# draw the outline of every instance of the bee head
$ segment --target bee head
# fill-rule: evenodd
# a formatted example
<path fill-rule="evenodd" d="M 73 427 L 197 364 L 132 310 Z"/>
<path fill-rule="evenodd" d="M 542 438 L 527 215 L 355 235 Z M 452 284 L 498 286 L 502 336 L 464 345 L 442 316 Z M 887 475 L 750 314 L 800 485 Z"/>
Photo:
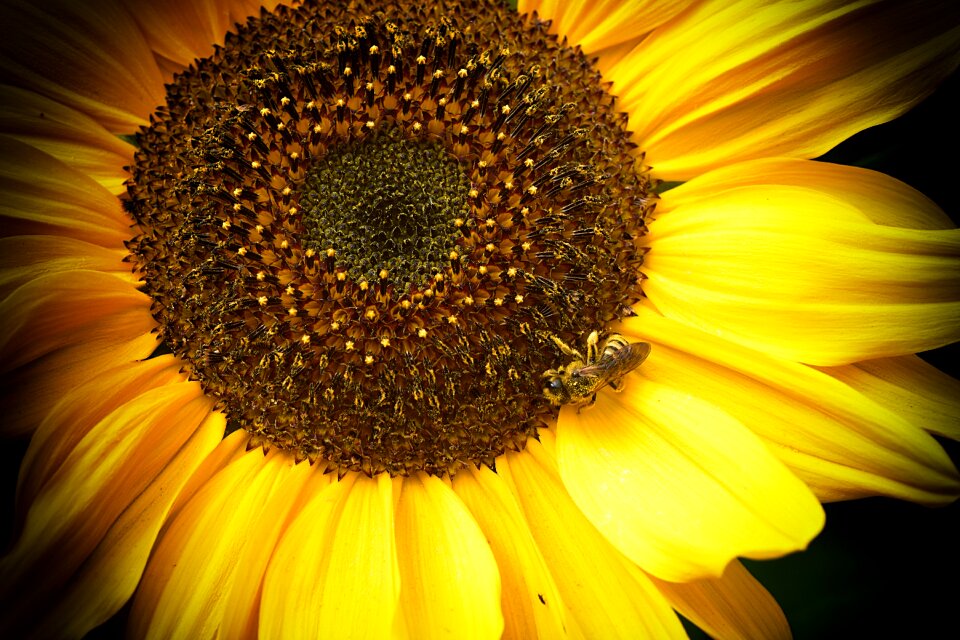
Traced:
<path fill-rule="evenodd" d="M 555 371 L 551 370 L 544 374 L 544 385 L 542 391 L 544 396 L 553 403 L 558 405 L 563 404 L 569 401 L 569 393 L 560 375 Z"/>

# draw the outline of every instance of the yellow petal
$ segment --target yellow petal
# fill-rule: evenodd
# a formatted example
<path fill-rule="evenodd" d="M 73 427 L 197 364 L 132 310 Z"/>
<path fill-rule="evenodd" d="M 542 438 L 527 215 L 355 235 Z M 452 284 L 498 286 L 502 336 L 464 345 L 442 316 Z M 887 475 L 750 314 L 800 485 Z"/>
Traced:
<path fill-rule="evenodd" d="M 647 0 L 599 0 L 592 2 L 588 0 L 519 0 L 517 8 L 520 13 L 531 13 L 536 10 L 540 19 L 552 21 L 549 32 L 557 34 L 560 39 L 566 38 L 570 46 L 579 45 L 589 54 L 595 54 L 601 50 L 628 42 L 634 44 L 642 40 L 645 35 L 693 4 L 692 0 L 671 0 L 667 1 Z"/>
<path fill-rule="evenodd" d="M 918 424 L 913 425 L 856 390 L 819 370 L 757 352 L 665 318 L 644 305 L 637 308 L 638 317 L 626 321 L 620 330 L 631 338 L 655 343 L 652 354 L 639 370 L 643 377 L 693 393 L 734 416 L 766 442 L 773 453 L 812 488 L 822 501 L 882 494 L 934 505 L 952 501 L 960 491 L 960 478 L 945 452 Z"/>
<path fill-rule="evenodd" d="M 203 396 L 198 383 L 172 383 L 146 392 L 112 412 L 81 439 L 54 476 L 46 483 L 28 511 L 22 534 L 9 554 L 0 561 L 0 592 L 5 602 L 22 601 L 23 605 L 10 608 L 20 615 L 36 613 L 36 606 L 44 606 L 43 597 L 55 593 L 101 541 L 111 526 L 174 457 L 209 413 L 212 403 Z"/>
<path fill-rule="evenodd" d="M 540 430 L 541 443 L 530 439 L 524 452 L 506 454 L 497 459 L 498 474 L 506 479 L 523 509 L 531 531 L 552 574 L 567 612 L 568 633 L 588 638 L 623 639 L 648 638 L 680 638 L 685 636 L 678 618 L 648 577 L 638 571 L 596 530 L 573 501 L 561 482 L 552 448 L 554 435 L 546 430 Z"/>
<path fill-rule="evenodd" d="M 284 535 L 270 564 L 264 585 L 259 637 L 268 638 L 387 638 L 393 626 L 401 587 L 397 559 L 397 546 L 394 540 L 394 503 L 392 483 L 388 475 L 382 474 L 374 479 L 357 474 L 348 474 L 344 479 L 320 490 L 302 510 Z"/>
<path fill-rule="evenodd" d="M 791 638 L 791 634 L 786 618 L 775 600 L 753 576 L 736 560 L 730 564 L 720 578 L 711 578 L 682 583 L 672 583 L 653 578 L 654 582 L 677 610 L 712 637 L 728 639 L 744 639 L 761 638 L 770 640 Z"/>
<path fill-rule="evenodd" d="M 401 581 L 400 603 L 402 620 L 409 637 L 427 640 L 434 638 L 500 638 L 504 624 L 500 608 L 501 592 L 500 578 L 494 556 L 480 528 L 461 501 L 447 484 L 435 477 L 421 473 L 404 479 L 396 513 L 396 535 Z"/>
<path fill-rule="evenodd" d="M 678 581 L 720 575 L 734 557 L 771 558 L 804 548 L 823 526 L 823 512 L 811 492 L 765 448 L 762 441 L 727 414 L 688 392 L 645 380 L 634 379 L 622 395 L 603 391 L 592 409 L 578 413 L 573 409 L 562 410 L 557 427 L 557 462 L 566 488 L 585 515 L 618 549 L 647 572 L 667 580 Z"/>
<path fill-rule="evenodd" d="M 855 132 L 897 117 L 928 95 L 956 66 L 960 57 L 960 24 L 954 2 L 901 3 L 868 1 L 844 4 L 811 0 L 787 3 L 744 0 L 733 2 L 704 2 L 652 33 L 607 74 L 621 100 L 620 106 L 629 113 L 631 129 L 658 177 L 683 181 L 708 170 L 742 160 L 767 156 L 818 157 Z"/>
<path fill-rule="evenodd" d="M 0 67 L 6 82 L 35 91 L 86 113 L 113 133 L 126 134 L 147 123 L 146 118 L 164 99 L 163 79 L 146 42 L 129 12 L 114 0 L 77 3 L 70 0 L 54 0 L 40 4 L 19 0 L 9 0 L 4 3 L 0 18 L 0 24 L 13 25 L 0 42 Z"/>
<path fill-rule="evenodd" d="M 875 359 L 841 367 L 823 368 L 824 372 L 850 386 L 880 405 L 911 423 L 929 432 L 955 440 L 960 440 L 960 381 L 940 371 L 917 356 L 903 356 L 894 358 Z"/>
<path fill-rule="evenodd" d="M 645 240 L 651 248 L 643 267 L 645 293 L 663 314 L 764 352 L 810 364 L 835 365 L 865 359 L 907 354 L 939 347 L 960 339 L 960 299 L 960 230 L 917 230 L 875 225 L 855 206 L 821 191 L 799 187 L 755 185 L 721 191 L 672 208 L 665 193 L 666 211 L 659 212 Z"/>
<path fill-rule="evenodd" d="M 816 190 L 843 202 L 857 210 L 868 219 L 877 224 L 915 229 L 951 229 L 957 227 L 944 212 L 932 200 L 903 182 L 879 172 L 861 168 L 793 158 L 762 158 L 754 160 L 734 163 L 715 169 L 664 193 L 658 207 L 658 212 L 666 211 L 742 187 L 763 186 L 791 186 Z"/>
<path fill-rule="evenodd" d="M 259 451 L 251 451 L 225 468 L 197 493 L 161 536 L 151 556 L 130 612 L 130 632 L 137 638 L 214 638 L 222 621 L 224 606 L 238 569 L 242 550 L 246 544 L 261 544 L 249 536 L 256 523 L 269 514 L 268 507 L 273 496 L 283 493 L 282 488 L 293 464 L 286 456 L 273 454 L 265 459 Z M 267 539 L 262 553 L 269 555 L 273 547 Z"/>
<path fill-rule="evenodd" d="M 132 221 L 123 213 L 118 199 L 90 177 L 48 154 L 25 143 L 5 135 L 0 135 L 0 236 L 37 235 L 61 235 L 111 248 L 118 248 L 132 236 L 130 225 Z"/>
<path fill-rule="evenodd" d="M 32 504 L 41 490 L 65 463 L 72 451 L 91 429 L 116 409 L 147 391 L 171 383 L 184 381 L 177 369 L 182 365 L 173 356 L 167 355 L 140 362 L 128 362 L 107 370 L 90 375 L 76 387 L 61 389 L 61 400 L 51 405 L 48 413 L 32 437 L 22 464 L 17 490 L 18 507 L 25 509 Z"/>
<path fill-rule="evenodd" d="M 161 526 L 177 493 L 192 473 L 222 438 L 226 420 L 222 413 L 212 412 L 164 469 L 119 517 L 93 552 L 58 595 L 53 608 L 48 610 L 38 619 L 37 637 L 81 637 L 113 616 L 129 599 L 138 583 Z"/>
<path fill-rule="evenodd" d="M 0 86 L 0 134 L 5 134 L 24 142 L 52 156 L 91 177 L 111 193 L 117 195 L 125 192 L 124 182 L 129 177 L 122 167 L 132 164 L 134 147 L 111 133 L 90 117 L 55 101 L 30 91 L 10 86 Z"/>
<path fill-rule="evenodd" d="M 130 254 L 122 246 L 108 248 L 63 236 L 13 236 L 0 239 L 0 300 L 4 299 L 14 290 L 28 281 L 47 274 L 72 270 L 91 270 L 109 273 L 126 281 L 133 287 L 137 285 L 138 277 L 132 273 L 131 265 L 123 260 Z"/>
<path fill-rule="evenodd" d="M 565 608 L 549 569 L 531 533 L 524 515 L 510 489 L 501 477 L 486 467 L 477 470 L 470 467 L 458 473 L 453 480 L 453 488 L 473 515 L 487 537 L 499 568 L 503 588 L 501 602 L 505 622 L 503 638 L 511 639 L 564 637 L 567 629 Z"/>

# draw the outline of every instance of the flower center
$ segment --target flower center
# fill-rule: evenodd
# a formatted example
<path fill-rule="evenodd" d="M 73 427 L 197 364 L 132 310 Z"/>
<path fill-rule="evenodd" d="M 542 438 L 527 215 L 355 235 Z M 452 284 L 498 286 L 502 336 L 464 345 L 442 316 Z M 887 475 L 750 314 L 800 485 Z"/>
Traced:
<path fill-rule="evenodd" d="M 309 171 L 300 200 L 304 210 L 304 245 L 323 251 L 333 249 L 344 265 L 347 275 L 356 280 L 375 280 L 383 270 L 405 290 L 427 281 L 444 270 L 449 253 L 454 250 L 458 234 L 454 222 L 468 217 L 470 209 L 468 203 L 469 180 L 454 158 L 446 154 L 442 145 L 432 140 L 405 140 L 399 128 L 387 128 L 369 137 L 330 149 Z"/>
<path fill-rule="evenodd" d="M 140 230 L 129 246 L 140 270 L 165 342 L 227 415 L 229 428 L 247 429 L 254 440 L 339 472 L 450 474 L 467 464 L 490 464 L 507 449 L 519 449 L 557 414 L 540 390 L 543 373 L 568 361 L 556 339 L 573 345 L 622 317 L 641 296 L 638 275 L 643 253 L 637 243 L 655 199 L 620 115 L 596 72 L 580 52 L 560 45 L 541 22 L 527 21 L 490 0 L 471 0 L 450 8 L 370 2 L 331 5 L 317 1 L 263 15 L 229 36 L 224 47 L 176 77 L 151 126 L 141 132 L 126 203 Z"/>

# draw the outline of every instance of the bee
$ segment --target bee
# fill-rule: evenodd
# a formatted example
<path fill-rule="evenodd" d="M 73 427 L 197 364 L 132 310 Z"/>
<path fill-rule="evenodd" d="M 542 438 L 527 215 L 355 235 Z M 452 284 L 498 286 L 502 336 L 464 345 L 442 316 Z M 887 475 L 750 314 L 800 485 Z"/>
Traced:
<path fill-rule="evenodd" d="M 630 343 L 620 334 L 609 334 L 600 350 L 598 346 L 599 336 L 598 331 L 592 331 L 586 340 L 587 350 L 586 357 L 554 336 L 550 337 L 564 353 L 574 358 L 571 362 L 557 369 L 551 369 L 543 373 L 544 385 L 542 394 L 554 404 L 559 405 L 572 403 L 578 406 L 578 412 L 594 404 L 599 390 L 608 385 L 616 391 L 622 390 L 622 380 L 625 375 L 638 367 L 648 356 L 651 350 L 651 344 L 643 342 Z"/>

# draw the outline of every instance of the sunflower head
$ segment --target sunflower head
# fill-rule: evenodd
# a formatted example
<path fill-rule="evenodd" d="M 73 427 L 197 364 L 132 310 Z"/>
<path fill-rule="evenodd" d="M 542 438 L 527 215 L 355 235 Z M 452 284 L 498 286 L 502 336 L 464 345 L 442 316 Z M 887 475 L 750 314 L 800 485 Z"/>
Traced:
<path fill-rule="evenodd" d="M 165 341 L 229 415 L 231 424 L 270 444 L 342 471 L 448 474 L 466 463 L 490 463 L 507 449 L 517 449 L 556 413 L 540 391 L 541 375 L 563 358 L 555 339 L 573 341 L 616 320 L 638 299 L 639 238 L 652 203 L 649 185 L 610 95 L 583 54 L 558 44 L 541 23 L 528 24 L 506 10 L 464 26 L 428 7 L 403 20 L 372 14 L 359 20 L 314 3 L 251 21 L 210 58 L 199 61 L 170 84 L 167 103 L 141 134 L 127 202 L 142 232 L 130 242 Z"/>

